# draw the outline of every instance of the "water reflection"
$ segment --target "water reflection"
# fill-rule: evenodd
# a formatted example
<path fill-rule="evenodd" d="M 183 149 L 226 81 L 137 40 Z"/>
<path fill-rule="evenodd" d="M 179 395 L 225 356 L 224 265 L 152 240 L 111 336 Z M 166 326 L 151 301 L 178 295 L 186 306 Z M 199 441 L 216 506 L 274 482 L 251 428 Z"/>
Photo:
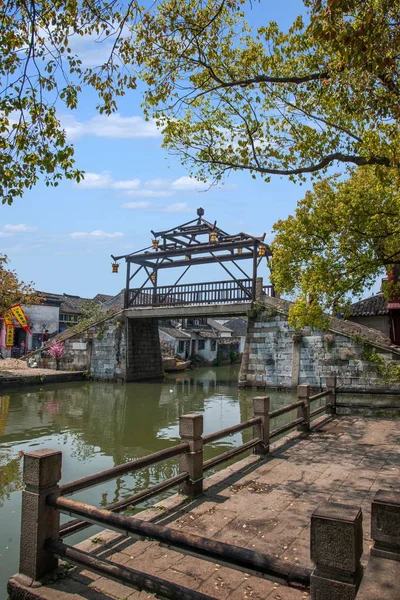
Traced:
<path fill-rule="evenodd" d="M 6 582 L 8 577 L 17 571 L 19 545 L 22 453 L 41 448 L 60 449 L 63 453 L 63 481 L 69 481 L 176 444 L 179 434 L 179 416 L 186 413 L 197 412 L 204 414 L 204 432 L 209 433 L 235 424 L 251 417 L 253 392 L 237 390 L 237 367 L 220 367 L 187 371 L 168 376 L 162 383 L 134 383 L 130 384 L 74 383 L 51 385 L 38 389 L 20 389 L 0 396 L 0 550 L 0 582 Z M 116 501 L 176 473 L 178 468 L 177 460 L 171 460 L 133 475 L 127 475 L 77 494 L 76 498 L 100 506 Z M 205 459 L 250 439 L 251 431 L 244 431 L 206 447 Z M 275 409 L 295 400 L 292 393 L 271 391 L 271 408 Z M 293 413 L 280 416 L 273 424 L 274 429 L 294 418 Z M 5 584 L 1 583 L 0 598 L 5 597 Z M 88 530 L 79 534 L 82 539 L 92 532 Z M 78 540 L 75 535 L 68 540 L 72 544 Z"/>

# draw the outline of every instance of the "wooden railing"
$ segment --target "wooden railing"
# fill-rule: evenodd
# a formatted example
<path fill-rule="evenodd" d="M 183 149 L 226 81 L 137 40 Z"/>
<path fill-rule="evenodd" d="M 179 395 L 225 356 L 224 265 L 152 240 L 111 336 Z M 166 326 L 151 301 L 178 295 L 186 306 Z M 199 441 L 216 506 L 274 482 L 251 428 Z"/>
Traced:
<path fill-rule="evenodd" d="M 309 384 L 298 386 L 298 400 L 290 405 L 271 411 L 269 396 L 261 396 L 253 399 L 253 417 L 244 422 L 203 436 L 203 415 L 197 414 L 180 416 L 180 443 L 152 454 L 61 485 L 61 452 L 48 450 L 26 453 L 24 459 L 24 482 L 27 489 L 23 492 L 20 573 L 35 580 L 47 574 L 57 566 L 57 560 L 61 558 L 132 587 L 159 594 L 166 598 L 204 600 L 211 597 L 159 578 L 125 567 L 67 545 L 60 540 L 93 524 L 113 529 L 129 536 L 153 539 L 172 548 L 208 561 L 224 563 L 232 568 L 248 570 L 258 575 L 276 579 L 282 583 L 309 588 L 311 569 L 287 562 L 260 552 L 189 534 L 139 519 L 116 514 L 173 487 L 181 486 L 181 492 L 193 498 L 202 493 L 204 472 L 252 448 L 254 454 L 263 455 L 268 454 L 271 441 L 296 427 L 302 432 L 310 430 L 312 418 L 327 410 L 334 415 L 336 397 L 335 378 L 327 378 L 327 390 L 311 397 Z M 180 457 L 180 473 L 147 489 L 102 508 L 64 497 L 110 480 L 121 475 L 134 472 L 175 457 Z M 203 459 L 204 446 L 213 442 L 252 427 L 252 439 L 208 460 Z M 290 423 L 271 429 L 271 420 L 297 409 L 297 417 Z M 312 412 L 310 407 L 312 402 L 325 396 L 330 400 Z M 60 526 L 60 513 L 71 515 L 76 518 Z"/>
<path fill-rule="evenodd" d="M 234 280 L 186 284 L 167 286 L 156 286 L 133 289 L 129 289 L 128 300 L 128 307 L 155 306 L 199 305 L 206 304 L 228 304 L 242 302 L 251 302 L 253 299 L 253 283 L 251 279 L 244 279 L 240 280 Z M 263 286 L 264 293 L 271 296 L 273 295 L 273 290 L 272 286 Z"/>

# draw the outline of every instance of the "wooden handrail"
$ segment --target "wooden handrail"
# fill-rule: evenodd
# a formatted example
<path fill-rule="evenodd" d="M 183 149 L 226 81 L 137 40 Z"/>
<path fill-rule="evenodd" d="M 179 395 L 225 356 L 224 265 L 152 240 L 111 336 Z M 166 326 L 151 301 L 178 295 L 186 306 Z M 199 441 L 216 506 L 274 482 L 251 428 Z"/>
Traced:
<path fill-rule="evenodd" d="M 231 449 L 226 452 L 219 455 L 208 460 L 203 463 L 203 472 L 214 467 L 217 465 L 230 459 L 237 455 L 242 453 L 250 449 L 255 446 L 261 442 L 261 438 L 255 438 L 241 445 Z"/>
<path fill-rule="evenodd" d="M 331 392 L 330 390 L 326 390 L 309 397 L 309 400 L 312 401 L 322 398 L 331 394 Z"/>
<path fill-rule="evenodd" d="M 134 537 L 141 536 L 158 541 L 180 551 L 214 563 L 222 562 L 234 568 L 240 568 L 253 571 L 260 575 L 274 576 L 288 584 L 293 583 L 309 586 L 311 569 L 298 566 L 257 551 L 228 544 L 215 539 L 210 539 L 177 530 L 133 517 L 127 517 L 71 499 L 52 495 L 47 497 L 47 503 L 61 512 L 83 518 L 94 524 L 107 527 L 121 532 L 125 535 Z M 55 549 L 54 542 L 50 541 L 50 548 Z"/>
<path fill-rule="evenodd" d="M 207 444 L 230 435 L 241 431 L 253 426 L 261 423 L 261 417 L 256 417 L 238 424 L 218 431 L 207 435 L 203 436 L 203 444 Z"/>
<path fill-rule="evenodd" d="M 102 483 L 123 474 L 134 472 L 153 465 L 173 457 L 181 455 L 189 450 L 189 445 L 186 443 L 182 443 L 149 455 L 99 472 L 73 481 L 60 486 L 60 496 L 68 495 L 76 492 Z"/>
<path fill-rule="evenodd" d="M 106 509 L 116 513 L 121 512 L 127 508 L 137 505 L 145 500 L 155 496 L 162 492 L 177 486 L 185 482 L 188 478 L 188 473 L 182 473 L 152 486 L 149 488 L 116 502 L 106 506 Z M 60 537 L 65 538 L 91 526 L 91 524 L 86 521 L 79 519 L 65 522 L 60 528 Z"/>
<path fill-rule="evenodd" d="M 304 401 L 298 401 L 296 402 L 291 404 L 280 408 L 273 411 L 269 413 L 270 420 L 271 419 L 281 415 L 291 411 L 304 405 Z"/>

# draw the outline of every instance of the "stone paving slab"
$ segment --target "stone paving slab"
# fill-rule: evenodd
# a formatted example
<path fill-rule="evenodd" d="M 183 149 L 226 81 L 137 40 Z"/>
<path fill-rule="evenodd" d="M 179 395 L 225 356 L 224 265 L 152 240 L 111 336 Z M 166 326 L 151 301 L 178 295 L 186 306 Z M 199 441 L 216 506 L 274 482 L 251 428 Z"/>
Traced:
<path fill-rule="evenodd" d="M 215 474 L 205 481 L 205 495 L 189 503 L 177 495 L 140 514 L 141 518 L 183 531 L 258 550 L 295 564 L 312 567 L 309 544 L 311 515 L 321 502 L 328 500 L 361 506 L 363 511 L 364 543 L 363 565 L 368 563 L 370 544 L 370 505 L 375 492 L 380 488 L 400 490 L 400 420 L 374 419 L 353 416 L 335 419 L 310 434 L 283 443 L 264 459 L 251 456 Z M 105 531 L 77 546 L 97 555 L 200 591 L 217 599 L 292 600 L 305 600 L 310 597 L 307 591 L 287 587 L 266 579 L 178 553 L 151 541 L 135 541 L 109 531 Z M 63 581 L 42 587 L 26 598 L 41 598 L 45 600 L 101 600 L 118 599 L 141 600 L 154 597 L 77 568 Z"/>

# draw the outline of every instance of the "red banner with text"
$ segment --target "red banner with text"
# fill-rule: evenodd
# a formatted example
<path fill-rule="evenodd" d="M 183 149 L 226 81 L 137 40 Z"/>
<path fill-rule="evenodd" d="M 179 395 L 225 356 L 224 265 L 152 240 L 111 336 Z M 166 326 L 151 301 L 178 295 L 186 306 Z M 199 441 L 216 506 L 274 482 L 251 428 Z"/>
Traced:
<path fill-rule="evenodd" d="M 20 325 L 26 332 L 31 333 L 27 319 L 23 310 L 20 304 L 18 304 L 11 307 L 10 308 L 11 311 L 14 316 Z"/>
<path fill-rule="evenodd" d="M 14 326 L 12 325 L 8 325 L 7 323 L 6 328 L 6 347 L 13 347 L 14 343 Z"/>

